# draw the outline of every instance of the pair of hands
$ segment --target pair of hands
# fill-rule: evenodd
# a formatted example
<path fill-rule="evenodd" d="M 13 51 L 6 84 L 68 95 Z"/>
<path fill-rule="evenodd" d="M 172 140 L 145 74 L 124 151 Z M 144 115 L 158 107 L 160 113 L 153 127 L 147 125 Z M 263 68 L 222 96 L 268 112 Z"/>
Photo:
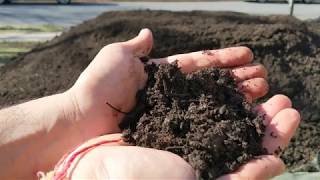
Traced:
<path fill-rule="evenodd" d="M 148 55 L 152 49 L 153 41 L 152 33 L 147 29 L 143 29 L 135 39 L 124 42 L 111 44 L 103 48 L 79 78 L 73 87 L 65 93 L 72 101 L 74 105 L 76 121 L 84 140 L 92 139 L 82 145 L 78 149 L 103 140 L 112 140 L 121 138 L 121 132 L 118 126 L 124 115 L 108 105 L 109 104 L 124 112 L 129 112 L 134 106 L 136 102 L 136 94 L 138 90 L 143 88 L 147 80 L 147 76 L 144 71 L 144 67 L 139 58 Z M 103 179 L 181 179 L 195 179 L 195 173 L 188 163 L 176 155 L 169 152 L 139 147 L 127 146 L 120 142 L 116 142 L 95 148 L 88 152 L 72 165 L 72 170 L 67 173 L 72 178 Z M 180 54 L 158 59 L 151 59 L 155 63 L 170 63 L 178 59 L 178 64 L 183 72 L 187 73 L 209 67 L 230 67 L 233 75 L 249 102 L 265 95 L 269 89 L 266 80 L 267 72 L 263 66 L 250 64 L 253 59 L 253 53 L 246 47 L 237 47 L 218 50 L 211 50 L 210 53 L 195 52 L 187 54 Z M 299 113 L 291 107 L 291 102 L 286 96 L 278 95 L 257 106 L 255 110 L 266 115 L 265 125 L 266 129 L 263 145 L 271 154 L 281 146 L 281 150 L 287 146 L 299 123 L 300 119 Z M 280 158 L 274 155 L 264 155 L 245 164 L 238 171 L 219 178 L 220 180 L 235 179 L 268 179 L 277 175 L 284 171 L 285 167 Z"/>

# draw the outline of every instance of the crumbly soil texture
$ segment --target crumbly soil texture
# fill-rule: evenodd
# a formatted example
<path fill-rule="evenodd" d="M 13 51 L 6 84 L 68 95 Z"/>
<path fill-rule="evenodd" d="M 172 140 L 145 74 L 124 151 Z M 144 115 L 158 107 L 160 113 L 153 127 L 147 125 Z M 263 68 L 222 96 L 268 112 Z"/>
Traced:
<path fill-rule="evenodd" d="M 195 169 L 198 179 L 215 179 L 222 175 L 233 171 L 246 161 L 266 152 L 261 144 L 264 130 L 263 117 L 255 115 L 252 110 L 252 106 L 246 102 L 244 97 L 239 91 L 228 70 L 208 69 L 192 73 L 187 75 L 182 73 L 177 65 L 157 65 L 153 64 L 145 66 L 149 77 L 146 88 L 138 93 L 139 102 L 133 111 L 128 114 L 121 125 L 122 128 L 127 129 L 127 138 L 128 142 L 139 146 L 159 149 L 173 152 L 186 160 Z"/>
<path fill-rule="evenodd" d="M 292 100 L 293 106 L 301 112 L 303 121 L 291 143 L 282 156 L 285 162 L 291 170 L 311 160 L 320 147 L 320 49 L 319 22 L 304 22 L 287 16 L 251 16 L 239 13 L 223 12 L 199 12 L 133 11 L 126 11 L 122 12 L 107 12 L 94 19 L 85 22 L 72 28 L 53 40 L 39 45 L 31 51 L 18 56 L 9 64 L 0 68 L 0 107 L 63 91 L 69 88 L 102 47 L 110 43 L 128 40 L 133 37 L 143 28 L 149 27 L 154 33 L 155 45 L 150 55 L 152 57 L 162 57 L 176 53 L 183 53 L 207 49 L 214 49 L 242 45 L 247 46 L 253 50 L 255 56 L 254 63 L 261 63 L 265 65 L 269 73 L 270 94 L 266 97 L 281 93 L 289 96 Z"/>

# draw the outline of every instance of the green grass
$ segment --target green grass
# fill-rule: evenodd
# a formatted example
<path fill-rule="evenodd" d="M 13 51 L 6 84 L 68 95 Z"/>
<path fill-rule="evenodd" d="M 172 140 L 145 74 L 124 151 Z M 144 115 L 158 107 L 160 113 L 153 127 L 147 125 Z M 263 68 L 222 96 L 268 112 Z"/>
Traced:
<path fill-rule="evenodd" d="M 0 52 L 2 49 L 13 48 L 26 48 L 30 49 L 30 48 L 34 47 L 35 44 L 38 44 L 38 42 L 18 42 L 0 41 Z"/>
<path fill-rule="evenodd" d="M 9 47 L 5 48 L 1 48 L 0 51 L 1 54 L 14 54 L 22 52 L 25 52 L 31 49 L 27 48 L 24 48 L 20 47 L 22 48 L 12 47 Z"/>
<path fill-rule="evenodd" d="M 15 56 L 19 53 L 21 53 L 26 52 L 30 50 L 37 44 L 39 43 L 35 42 L 0 42 L 0 66 L 10 61 L 11 58 Z"/>
<path fill-rule="evenodd" d="M 13 57 L 20 53 L 26 52 L 32 49 L 39 42 L 14 42 L 0 41 L 0 66 L 8 62 Z M 31 33 L 52 32 L 60 32 L 64 30 L 64 28 L 59 26 L 53 25 L 47 24 L 49 25 L 38 25 L 34 26 L 20 25 L 0 25 L 0 34 L 15 33 Z"/>
<path fill-rule="evenodd" d="M 27 32 L 31 32 L 35 33 L 40 32 L 59 32 L 64 30 L 64 28 L 60 26 L 52 25 L 48 24 L 46 25 L 38 25 L 34 26 L 20 25 L 0 25 L 0 33 L 20 32 L 22 33 Z"/>

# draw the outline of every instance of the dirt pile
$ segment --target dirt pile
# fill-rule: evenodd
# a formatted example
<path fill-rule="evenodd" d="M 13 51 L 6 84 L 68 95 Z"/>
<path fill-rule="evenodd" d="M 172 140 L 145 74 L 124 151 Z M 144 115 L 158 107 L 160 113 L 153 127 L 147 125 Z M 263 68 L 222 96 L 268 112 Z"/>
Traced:
<path fill-rule="evenodd" d="M 139 92 L 140 101 L 135 109 L 125 119 L 122 125 L 130 132 L 128 139 L 129 142 L 139 146 L 153 148 L 170 151 L 184 158 L 196 171 L 197 179 L 213 179 L 236 170 L 240 165 L 257 156 L 267 153 L 262 146 L 262 139 L 265 128 L 263 124 L 263 116 L 256 116 L 250 104 L 246 102 L 241 92 L 239 91 L 228 70 L 207 69 L 186 75 L 181 72 L 177 65 L 164 65 L 156 66 L 155 64 L 146 66 L 146 70 L 149 75 L 149 77 L 146 89 Z"/>
<path fill-rule="evenodd" d="M 0 69 L 0 104 L 4 106 L 25 99 L 35 98 L 64 90 L 71 86 L 81 71 L 85 68 L 101 47 L 112 42 L 123 41 L 135 36 L 141 28 L 147 27 L 153 30 L 155 39 L 155 46 L 151 56 L 156 57 L 199 50 L 219 48 L 240 45 L 246 45 L 254 51 L 255 57 L 255 62 L 263 63 L 269 70 L 270 94 L 283 93 L 292 98 L 294 106 L 301 111 L 304 121 L 292 144 L 284 155 L 285 161 L 292 167 L 309 160 L 316 150 L 320 148 L 320 98 L 319 94 L 320 86 L 320 36 L 306 23 L 291 18 L 275 16 L 267 17 L 257 17 L 236 13 L 182 12 L 178 13 L 157 11 L 137 11 L 135 12 L 112 12 L 104 14 L 95 19 L 86 22 L 78 26 L 49 42 L 41 45 L 30 52 L 20 56 L 12 63 Z"/>

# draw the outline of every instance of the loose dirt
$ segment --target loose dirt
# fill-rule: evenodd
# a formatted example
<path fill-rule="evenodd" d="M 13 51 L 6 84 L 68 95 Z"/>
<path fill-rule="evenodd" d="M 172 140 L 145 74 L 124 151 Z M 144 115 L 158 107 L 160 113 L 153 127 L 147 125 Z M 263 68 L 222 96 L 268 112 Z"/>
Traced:
<path fill-rule="evenodd" d="M 170 151 L 183 157 L 196 171 L 197 179 L 215 179 L 220 176 L 235 170 L 242 164 L 255 157 L 267 153 L 262 146 L 262 139 L 265 128 L 263 124 L 263 116 L 258 116 L 253 113 L 252 106 L 246 102 L 244 97 L 239 91 L 228 70 L 209 69 L 186 75 L 181 72 L 177 65 L 162 65 L 158 66 L 153 64 L 146 66 L 146 70 L 149 76 L 146 88 L 138 93 L 140 100 L 136 107 L 127 117 L 122 124 L 129 132 L 128 142 L 139 146 L 153 148 Z"/>
<path fill-rule="evenodd" d="M 282 156 L 291 169 L 307 161 L 320 149 L 320 98 L 319 94 L 320 88 L 320 36 L 308 22 L 302 22 L 292 18 L 279 16 L 261 17 L 250 16 L 238 13 L 181 12 L 145 11 L 135 11 L 131 12 L 111 12 L 103 14 L 95 19 L 85 22 L 47 43 L 40 45 L 28 53 L 19 55 L 13 62 L 0 69 L 0 105 L 4 106 L 63 91 L 71 86 L 81 72 L 93 58 L 100 48 L 109 43 L 126 40 L 135 36 L 141 28 L 147 27 L 153 30 L 155 39 L 155 46 L 150 57 L 160 57 L 172 54 L 208 49 L 213 49 L 241 45 L 245 45 L 251 48 L 255 55 L 255 62 L 264 64 L 269 72 L 270 92 L 268 96 L 280 93 L 286 94 L 293 100 L 293 104 L 302 114 L 303 121 L 290 146 Z"/>

